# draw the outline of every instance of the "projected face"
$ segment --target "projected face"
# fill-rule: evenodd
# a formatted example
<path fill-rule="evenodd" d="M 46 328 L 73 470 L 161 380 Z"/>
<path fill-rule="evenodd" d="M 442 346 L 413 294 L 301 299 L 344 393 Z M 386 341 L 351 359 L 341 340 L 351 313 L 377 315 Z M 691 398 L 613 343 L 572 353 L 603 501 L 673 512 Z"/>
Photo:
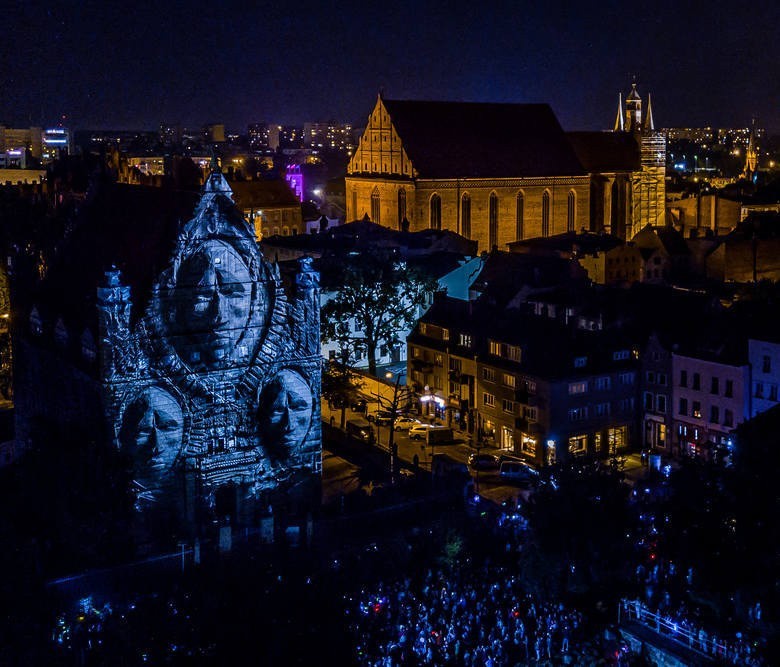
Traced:
<path fill-rule="evenodd" d="M 273 458 L 286 459 L 302 444 L 311 425 L 313 401 L 309 386 L 300 374 L 291 370 L 282 370 L 263 390 L 259 410 L 261 436 L 268 452 Z"/>
<path fill-rule="evenodd" d="M 229 359 L 236 351 L 236 345 L 248 326 L 252 302 L 252 282 L 248 268 L 239 254 L 227 243 L 217 240 L 208 240 L 194 253 L 183 260 L 176 274 L 174 327 L 179 335 L 175 343 L 181 356 L 188 362 L 200 362 L 209 367 L 217 365 Z"/>
<path fill-rule="evenodd" d="M 182 411 L 177 401 L 167 392 L 157 387 L 153 387 L 146 390 L 128 404 L 123 416 L 120 434 L 120 442 L 123 449 L 133 457 L 136 470 L 142 473 L 155 469 L 159 472 L 170 469 L 181 449 L 183 436 L 183 418 Z"/>

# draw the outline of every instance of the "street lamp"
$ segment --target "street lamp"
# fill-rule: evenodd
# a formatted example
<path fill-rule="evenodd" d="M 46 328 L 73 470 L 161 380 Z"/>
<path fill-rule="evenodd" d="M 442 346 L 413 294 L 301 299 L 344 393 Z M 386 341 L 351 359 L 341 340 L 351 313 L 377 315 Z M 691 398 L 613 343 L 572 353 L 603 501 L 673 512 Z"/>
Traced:
<path fill-rule="evenodd" d="M 391 484 L 395 482 L 395 471 L 397 454 L 394 441 L 395 425 L 398 409 L 398 394 L 401 375 L 396 373 L 396 379 L 394 384 L 393 397 L 390 406 L 390 429 L 388 443 L 390 458 L 390 466 Z M 390 380 L 393 376 L 393 372 L 387 371 L 384 376 Z"/>

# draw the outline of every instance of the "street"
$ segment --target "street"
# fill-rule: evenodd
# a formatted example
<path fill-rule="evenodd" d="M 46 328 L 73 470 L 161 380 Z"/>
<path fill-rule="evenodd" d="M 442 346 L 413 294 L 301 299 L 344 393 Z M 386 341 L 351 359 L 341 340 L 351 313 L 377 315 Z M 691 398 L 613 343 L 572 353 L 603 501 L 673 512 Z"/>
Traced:
<path fill-rule="evenodd" d="M 413 440 L 409 438 L 408 431 L 395 431 L 394 442 L 398 448 L 398 458 L 407 466 L 413 469 L 415 455 L 422 469 L 430 470 L 431 456 L 437 453 L 446 454 L 454 460 L 468 466 L 468 457 L 478 451 L 469 444 L 469 435 L 454 428 L 455 441 L 451 444 L 438 444 L 434 447 L 428 447 L 423 440 Z M 505 502 L 516 502 L 518 498 L 525 500 L 530 496 L 529 487 L 513 483 L 509 484 L 500 478 L 497 470 L 487 471 L 475 471 L 468 468 L 475 481 L 475 487 L 483 498 L 499 505 Z M 372 423 L 376 439 L 374 446 L 388 450 L 390 428 Z M 322 400 L 322 421 L 329 424 L 332 416 L 334 425 L 339 426 L 342 410 L 329 408 L 327 401 Z M 482 446 L 480 452 L 499 455 L 505 452 L 497 448 Z M 364 414 L 353 411 L 347 407 L 346 419 L 366 418 Z M 329 471 L 323 454 L 323 493 L 325 494 L 325 479 Z M 369 414 L 375 411 L 377 404 L 369 402 L 368 407 Z M 347 478 L 338 469 L 339 480 Z"/>

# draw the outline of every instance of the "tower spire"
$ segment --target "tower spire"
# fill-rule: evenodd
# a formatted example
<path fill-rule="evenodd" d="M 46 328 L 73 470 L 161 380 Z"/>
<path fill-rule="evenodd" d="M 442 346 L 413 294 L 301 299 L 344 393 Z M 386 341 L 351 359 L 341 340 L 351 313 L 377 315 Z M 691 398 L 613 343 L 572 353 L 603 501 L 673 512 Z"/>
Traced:
<path fill-rule="evenodd" d="M 746 151 L 746 160 L 743 172 L 743 177 L 754 182 L 755 184 L 758 172 L 757 167 L 757 152 L 755 143 L 755 119 L 752 119 L 751 129 L 749 137 L 749 142 Z"/>
<path fill-rule="evenodd" d="M 651 96 L 648 92 L 647 113 L 645 124 L 644 127 L 645 132 L 651 132 L 655 131 L 653 118 L 651 100 Z"/>
<path fill-rule="evenodd" d="M 622 99 L 622 92 L 619 92 L 619 97 L 617 114 L 614 127 L 615 132 L 624 130 L 623 110 Z"/>

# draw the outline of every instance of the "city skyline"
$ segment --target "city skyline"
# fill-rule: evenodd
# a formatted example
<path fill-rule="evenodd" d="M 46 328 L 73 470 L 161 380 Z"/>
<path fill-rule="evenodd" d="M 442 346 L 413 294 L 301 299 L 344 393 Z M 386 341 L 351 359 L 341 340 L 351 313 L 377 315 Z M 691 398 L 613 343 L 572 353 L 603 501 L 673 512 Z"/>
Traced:
<path fill-rule="evenodd" d="M 779 10 L 767 2 L 720 12 L 716 3 L 706 15 L 665 2 L 629 10 L 616 1 L 576 8 L 553 2 L 540 6 L 500 2 L 478 7 L 459 2 L 446 6 L 415 7 L 403 2 L 389 8 L 345 2 L 335 12 L 306 1 L 291 7 L 266 6 L 247 11 L 232 3 L 178 2 L 138 6 L 131 14 L 116 3 L 70 5 L 35 2 L 19 4 L 10 24 L 14 38 L 0 46 L 0 57 L 7 75 L 0 107 L 0 123 L 16 126 L 53 124 L 64 115 L 69 127 L 97 129 L 154 129 L 162 122 L 196 126 L 211 122 L 224 123 L 230 131 L 244 131 L 250 123 L 262 121 L 296 124 L 333 119 L 362 126 L 379 91 L 391 99 L 434 99 L 497 102 L 549 102 L 565 130 L 611 128 L 619 92 L 626 93 L 635 76 L 642 97 L 651 92 L 656 123 L 660 127 L 690 126 L 745 127 L 754 117 L 772 133 L 780 130 L 780 90 L 768 44 Z"/>

